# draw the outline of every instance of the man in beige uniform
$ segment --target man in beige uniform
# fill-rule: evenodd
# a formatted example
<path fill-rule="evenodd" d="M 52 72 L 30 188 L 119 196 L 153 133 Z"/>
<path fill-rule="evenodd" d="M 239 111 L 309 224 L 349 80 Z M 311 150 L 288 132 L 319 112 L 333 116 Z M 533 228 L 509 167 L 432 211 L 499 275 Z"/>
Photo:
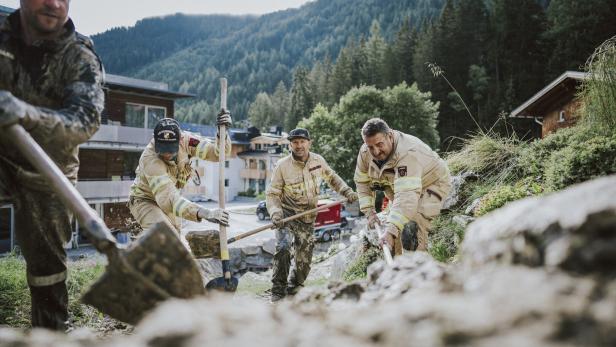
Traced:
<path fill-rule="evenodd" d="M 181 225 L 180 218 L 199 222 L 203 219 L 223 225 L 228 225 L 228 213 L 220 209 L 209 210 L 181 196 L 180 191 L 185 185 L 192 172 L 190 160 L 194 158 L 211 161 L 218 161 L 218 146 L 205 139 L 186 133 L 182 133 L 176 119 L 164 118 L 154 128 L 154 139 L 150 142 L 141 156 L 136 171 L 136 178 L 131 188 L 129 200 L 129 208 L 133 216 L 144 230 L 157 223 L 163 221 L 169 222 L 179 233 Z M 225 111 L 218 116 L 218 124 L 230 125 L 231 121 L 230 115 Z M 225 133 L 226 151 L 229 156 L 231 149 L 230 138 Z M 220 134 L 216 137 L 219 142 Z"/>
<path fill-rule="evenodd" d="M 418 250 L 426 251 L 431 220 L 440 213 L 444 198 L 448 195 L 451 187 L 449 172 L 445 162 L 423 142 L 416 137 L 393 130 L 382 119 L 374 118 L 367 121 L 362 128 L 362 137 L 364 141 L 358 156 L 354 178 L 359 196 L 360 210 L 368 217 L 370 227 L 381 223 L 376 215 L 374 203 L 374 190 L 383 190 L 390 203 L 389 210 L 380 243 L 387 244 L 397 255 L 402 253 L 401 232 L 407 222 L 416 221 L 418 228 Z"/>
<path fill-rule="evenodd" d="M 317 214 L 311 214 L 285 224 L 281 223 L 282 219 L 317 207 L 321 182 L 325 181 L 329 186 L 342 195 L 351 203 L 357 200 L 357 194 L 331 169 L 322 156 L 309 151 L 311 143 L 309 132 L 305 129 L 298 128 L 291 131 L 288 138 L 290 143 L 292 154 L 279 160 L 274 170 L 272 181 L 266 192 L 267 199 L 266 204 L 272 221 L 278 229 L 276 233 L 276 251 L 273 261 L 272 290 L 271 301 L 275 302 L 283 298 L 288 294 L 293 296 L 302 286 L 309 273 L 314 245 L 314 224 Z M 291 264 L 291 236 L 294 250 L 294 265 L 289 278 L 289 272 Z"/>

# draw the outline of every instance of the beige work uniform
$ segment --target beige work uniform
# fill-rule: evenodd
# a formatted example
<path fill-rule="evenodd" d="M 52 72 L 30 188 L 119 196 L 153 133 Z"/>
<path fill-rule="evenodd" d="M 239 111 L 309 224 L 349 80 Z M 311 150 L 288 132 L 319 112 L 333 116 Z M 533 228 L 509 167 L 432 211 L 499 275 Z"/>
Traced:
<path fill-rule="evenodd" d="M 432 219 L 439 214 L 444 200 L 447 196 L 451 187 L 449 171 L 444 161 L 424 143 L 416 137 L 397 131 L 393 131 L 394 137 L 393 152 L 387 161 L 380 169 L 365 144 L 361 148 L 358 156 L 354 179 L 359 197 L 360 209 L 363 213 L 367 214 L 375 208 L 374 195 L 375 190 L 382 190 L 390 202 L 386 225 L 386 230 L 396 237 L 395 254 L 402 254 L 401 239 L 400 234 L 405 224 L 411 221 L 416 221 L 418 228 L 418 250 L 426 250 L 429 231 Z"/>
<path fill-rule="evenodd" d="M 266 192 L 266 205 L 270 216 L 280 212 L 285 218 L 317 207 L 320 186 L 323 181 L 343 196 L 352 193 L 352 189 L 331 169 L 322 156 L 311 152 L 306 163 L 296 160 L 290 155 L 279 160 L 274 171 L 271 183 Z M 272 293 L 283 296 L 288 293 L 293 294 L 302 286 L 309 273 L 314 245 L 314 229 L 313 224 L 316 218 L 316 212 L 288 223 L 281 229 L 276 231 L 276 250 L 273 261 Z M 289 272 L 291 265 L 291 242 L 294 250 L 294 264 L 289 277 Z"/>
<path fill-rule="evenodd" d="M 172 224 L 179 233 L 181 226 L 180 218 L 198 222 L 201 221 L 196 214 L 201 207 L 181 196 L 180 190 L 184 187 L 192 172 L 190 159 L 195 158 L 210 161 L 218 161 L 218 146 L 208 140 L 183 131 L 176 160 L 171 162 L 166 162 L 159 158 L 154 149 L 154 139 L 150 142 L 140 157 L 139 164 L 136 170 L 136 177 L 130 191 L 129 208 L 133 216 L 144 230 L 161 221 L 166 221 Z M 231 148 L 231 143 L 228 136 L 226 136 L 226 153 L 230 156 Z"/>

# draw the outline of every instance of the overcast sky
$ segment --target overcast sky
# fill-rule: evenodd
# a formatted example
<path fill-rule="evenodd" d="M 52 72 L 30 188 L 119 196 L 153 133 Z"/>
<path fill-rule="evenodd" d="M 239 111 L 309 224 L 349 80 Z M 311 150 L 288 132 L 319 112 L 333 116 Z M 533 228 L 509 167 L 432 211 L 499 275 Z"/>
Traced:
<path fill-rule="evenodd" d="M 310 0 L 147 0 L 143 1 L 129 0 L 71 0 L 70 10 L 69 14 L 75 23 L 77 30 L 83 34 L 90 35 L 102 32 L 113 27 L 134 25 L 138 20 L 143 18 L 177 13 L 196 14 L 262 14 L 290 8 L 297 8 Z M 19 0 L 0 0 L 0 5 L 15 8 L 19 8 Z"/>

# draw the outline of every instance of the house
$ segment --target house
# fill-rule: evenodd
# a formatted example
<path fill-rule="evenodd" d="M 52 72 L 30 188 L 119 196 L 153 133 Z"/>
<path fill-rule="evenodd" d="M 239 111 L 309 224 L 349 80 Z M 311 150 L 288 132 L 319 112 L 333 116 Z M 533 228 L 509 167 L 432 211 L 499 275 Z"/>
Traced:
<path fill-rule="evenodd" d="M 510 117 L 515 118 L 526 118 L 533 119 L 537 124 L 541 125 L 541 136 L 543 137 L 561 128 L 569 127 L 573 125 L 577 122 L 578 112 L 582 104 L 581 100 L 577 97 L 578 90 L 582 82 L 588 78 L 588 74 L 583 72 L 567 71 L 561 75 L 517 108 L 511 112 Z"/>
<path fill-rule="evenodd" d="M 239 194 L 245 190 L 244 185 L 244 181 L 241 177 L 241 172 L 245 164 L 238 154 L 244 152 L 250 148 L 251 139 L 261 134 L 255 128 L 245 129 L 237 129 L 233 128 L 228 131 L 232 144 L 232 148 L 231 155 L 226 158 L 225 169 L 225 195 L 226 201 L 234 200 Z M 194 169 L 192 180 L 188 182 L 183 191 L 183 195 L 189 199 L 194 201 L 219 200 L 219 170 L 218 163 L 201 160 L 192 160 L 192 165 Z M 181 123 L 182 130 L 191 132 L 214 141 L 217 131 L 217 127 L 209 125 L 200 125 L 185 123 Z"/>
<path fill-rule="evenodd" d="M 250 141 L 250 148 L 247 150 L 237 155 L 244 161 L 244 167 L 240 174 L 240 178 L 243 179 L 244 187 L 244 192 L 253 192 L 257 194 L 265 191 L 267 185 L 271 180 L 271 176 L 276 163 L 288 150 L 289 141 L 287 140 L 287 136 L 280 131 L 276 133 L 264 133 L 254 137 Z"/>
<path fill-rule="evenodd" d="M 192 97 L 193 95 L 171 91 L 167 84 L 131 78 L 106 73 L 104 86 L 105 100 L 105 107 L 102 113 L 100 129 L 87 142 L 81 145 L 79 154 L 80 166 L 76 188 L 89 204 L 99 214 L 110 229 L 125 229 L 130 213 L 126 205 L 131 185 L 135 177 L 135 171 L 141 154 L 153 136 L 153 128 L 158 120 L 165 117 L 173 118 L 175 100 Z M 9 251 L 15 246 L 13 208 L 11 204 L 0 205 L 0 253 Z M 75 219 L 73 229 L 73 246 L 88 242 Z"/>

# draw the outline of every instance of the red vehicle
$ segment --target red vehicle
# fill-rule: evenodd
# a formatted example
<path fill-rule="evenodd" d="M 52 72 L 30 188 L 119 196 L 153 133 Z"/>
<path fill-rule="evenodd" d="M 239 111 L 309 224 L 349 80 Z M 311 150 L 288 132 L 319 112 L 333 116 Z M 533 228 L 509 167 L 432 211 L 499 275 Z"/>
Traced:
<path fill-rule="evenodd" d="M 341 231 L 346 225 L 346 219 L 342 215 L 342 203 L 337 205 L 333 206 L 326 210 L 319 211 L 315 223 L 314 236 L 318 239 L 326 242 L 340 237 Z M 319 200 L 318 206 L 326 205 L 334 201 L 330 200 Z"/>

